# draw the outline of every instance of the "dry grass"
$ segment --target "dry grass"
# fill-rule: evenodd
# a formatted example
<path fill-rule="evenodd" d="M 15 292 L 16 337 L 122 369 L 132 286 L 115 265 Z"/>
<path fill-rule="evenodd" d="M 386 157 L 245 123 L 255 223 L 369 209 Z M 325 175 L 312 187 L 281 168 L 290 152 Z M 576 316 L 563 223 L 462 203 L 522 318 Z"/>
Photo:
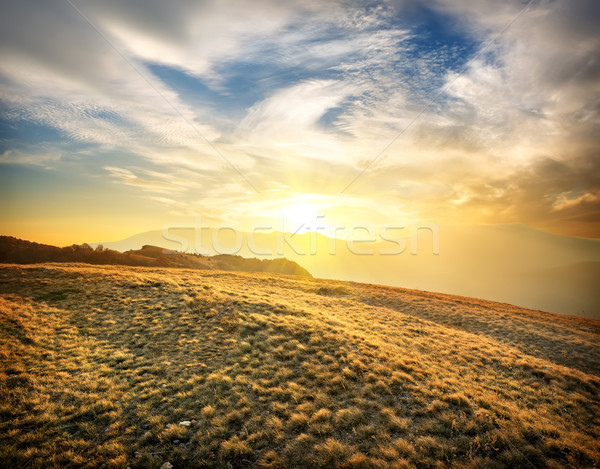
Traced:
<path fill-rule="evenodd" d="M 42 266 L 0 266 L 0 461 L 8 467 L 159 467 L 168 461 L 175 467 L 438 467 L 594 467 L 600 465 L 600 324 L 596 321 L 525 310 L 497 303 L 391 288 L 275 275 L 169 269 L 47 264 Z"/>

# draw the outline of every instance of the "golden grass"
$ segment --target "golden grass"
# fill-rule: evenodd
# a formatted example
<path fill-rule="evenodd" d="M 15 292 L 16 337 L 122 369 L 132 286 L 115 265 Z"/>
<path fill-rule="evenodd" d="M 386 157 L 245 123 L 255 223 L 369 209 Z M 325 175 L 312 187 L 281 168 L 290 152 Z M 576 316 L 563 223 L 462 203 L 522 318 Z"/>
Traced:
<path fill-rule="evenodd" d="M 7 467 L 160 467 L 167 461 L 175 467 L 477 467 L 592 467 L 600 465 L 600 325 L 599 321 L 530 311 L 504 304 L 394 288 L 277 275 L 171 269 L 47 264 L 31 266 L 0 265 L 0 460 Z"/>

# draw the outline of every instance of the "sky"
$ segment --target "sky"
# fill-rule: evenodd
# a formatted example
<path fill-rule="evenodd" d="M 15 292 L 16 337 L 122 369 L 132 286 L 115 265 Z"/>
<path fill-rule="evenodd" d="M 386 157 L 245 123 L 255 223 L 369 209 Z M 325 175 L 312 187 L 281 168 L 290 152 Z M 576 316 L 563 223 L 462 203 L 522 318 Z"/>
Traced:
<path fill-rule="evenodd" d="M 600 2 L 592 0 L 471 1 L 248 1 L 70 0 L 1 2 L 0 39 L 0 218 L 2 233 L 57 245 L 115 240 L 170 224 L 187 225 L 199 217 L 212 226 L 232 226 L 245 231 L 285 217 L 297 225 L 321 215 L 329 231 L 348 224 L 417 226 L 422 224 L 467 225 L 521 223 L 556 234 L 599 238 L 600 234 Z"/>

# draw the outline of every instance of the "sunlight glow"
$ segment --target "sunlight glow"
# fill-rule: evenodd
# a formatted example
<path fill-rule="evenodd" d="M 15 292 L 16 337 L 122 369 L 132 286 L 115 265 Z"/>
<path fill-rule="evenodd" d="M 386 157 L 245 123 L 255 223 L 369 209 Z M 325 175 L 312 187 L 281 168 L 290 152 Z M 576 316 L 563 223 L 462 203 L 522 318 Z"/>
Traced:
<path fill-rule="evenodd" d="M 316 231 L 319 226 L 323 227 L 324 211 L 320 209 L 318 203 L 307 200 L 305 201 L 295 202 L 282 208 L 279 214 L 282 218 L 282 222 L 285 229 L 294 232 L 304 233 L 312 231 Z M 310 197 L 303 197 L 304 200 Z"/>

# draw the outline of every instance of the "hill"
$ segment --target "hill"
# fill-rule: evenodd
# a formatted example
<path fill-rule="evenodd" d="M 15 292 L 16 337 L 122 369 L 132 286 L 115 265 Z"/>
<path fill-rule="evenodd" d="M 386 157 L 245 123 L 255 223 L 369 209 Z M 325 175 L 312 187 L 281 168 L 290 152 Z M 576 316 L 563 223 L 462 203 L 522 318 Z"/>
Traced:
<path fill-rule="evenodd" d="M 531 467 L 597 467 L 600 463 L 600 321 L 529 310 L 490 301 L 381 286 L 274 274 L 169 268 L 55 264 L 0 265 L 0 460 L 8 467 L 215 467 Z"/>
<path fill-rule="evenodd" d="M 308 271 L 295 262 L 280 258 L 271 260 L 267 259 L 245 258 L 235 255 L 227 255 L 209 256 L 193 255 L 146 244 L 139 249 L 133 249 L 123 253 L 100 246 L 93 248 L 87 244 L 69 246 L 61 248 L 49 245 L 41 244 L 7 236 L 0 236 L 0 263 L 7 263 L 30 264 L 44 262 L 81 262 L 93 264 L 102 264 L 156 267 L 175 267 L 184 268 L 230 270 L 278 273 L 305 276 L 311 276 Z"/>
<path fill-rule="evenodd" d="M 600 271 L 600 240 L 554 235 L 520 224 L 506 224 L 489 226 L 439 226 L 439 253 L 434 255 L 432 235 L 428 230 L 422 230 L 417 238 L 408 236 L 401 230 L 380 233 L 385 239 L 395 239 L 405 246 L 405 251 L 395 255 L 385 254 L 398 249 L 398 245 L 374 235 L 373 242 L 359 242 L 353 246 L 340 238 L 334 240 L 320 234 L 300 234 L 289 236 L 283 242 L 281 233 L 240 233 L 235 238 L 230 230 L 216 230 L 170 229 L 166 239 L 162 231 L 152 231 L 134 236 L 125 240 L 103 245 L 119 250 L 137 249 L 145 243 L 192 252 L 196 249 L 204 254 L 215 254 L 215 238 L 220 252 L 269 258 L 282 256 L 301 264 L 317 277 L 358 281 L 447 293 L 511 303 L 530 308 L 600 319 L 600 293 L 596 280 Z M 198 232 L 202 235 L 198 243 Z"/>

